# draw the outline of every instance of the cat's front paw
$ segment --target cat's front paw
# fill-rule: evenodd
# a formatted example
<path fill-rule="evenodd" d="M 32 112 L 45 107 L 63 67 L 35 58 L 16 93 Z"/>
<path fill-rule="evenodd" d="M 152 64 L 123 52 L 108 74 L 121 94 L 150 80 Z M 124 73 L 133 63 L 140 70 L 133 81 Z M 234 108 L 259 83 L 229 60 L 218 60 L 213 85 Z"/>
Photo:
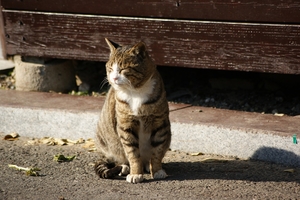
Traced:
<path fill-rule="evenodd" d="M 143 181 L 143 174 L 128 174 L 126 178 L 126 181 L 132 183 L 139 183 Z"/>
<path fill-rule="evenodd" d="M 122 166 L 122 169 L 120 173 L 119 172 L 119 176 L 124 176 L 129 174 L 130 172 L 130 167 L 127 165 L 124 164 L 120 166 Z"/>
<path fill-rule="evenodd" d="M 166 172 L 162 169 L 160 169 L 160 170 L 154 173 L 153 178 L 156 179 L 163 179 L 167 177 L 167 176 Z"/>

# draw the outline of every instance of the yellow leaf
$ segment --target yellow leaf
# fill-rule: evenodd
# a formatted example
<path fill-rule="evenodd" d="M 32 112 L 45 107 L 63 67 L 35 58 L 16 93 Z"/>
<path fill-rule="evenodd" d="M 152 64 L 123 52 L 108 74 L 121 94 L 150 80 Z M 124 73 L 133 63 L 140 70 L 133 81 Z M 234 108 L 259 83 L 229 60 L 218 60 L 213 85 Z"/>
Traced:
<path fill-rule="evenodd" d="M 6 140 L 11 141 L 17 140 L 19 136 L 18 133 L 12 132 L 14 133 L 9 134 L 3 137 L 5 138 L 2 139 Z"/>
<path fill-rule="evenodd" d="M 294 173 L 295 171 L 295 169 L 288 169 L 284 170 L 284 172 Z"/>
<path fill-rule="evenodd" d="M 74 141 L 74 140 L 65 139 L 67 140 L 65 141 L 69 144 L 81 144 L 85 142 L 85 140 L 81 138 L 79 139 Z"/>
<path fill-rule="evenodd" d="M 10 165 L 7 165 L 11 168 L 13 168 L 20 171 L 25 171 L 26 175 L 31 176 L 39 176 L 39 173 L 36 171 L 41 171 L 39 170 L 41 169 L 32 167 L 28 168 L 22 167 L 15 165 L 8 164 Z"/>
<path fill-rule="evenodd" d="M 273 115 L 278 116 L 280 116 L 281 117 L 285 115 L 282 113 L 276 113 Z"/>
<path fill-rule="evenodd" d="M 88 149 L 89 152 L 93 152 L 97 150 L 96 149 L 95 145 L 93 141 L 86 141 L 84 145 L 81 147 Z"/>
<path fill-rule="evenodd" d="M 205 155 L 201 152 L 198 152 L 194 153 L 189 154 L 193 156 Z"/>
<path fill-rule="evenodd" d="M 57 145 L 62 145 L 60 146 L 67 145 L 68 144 L 68 140 L 66 139 L 59 139 L 55 138 L 54 140 Z"/>

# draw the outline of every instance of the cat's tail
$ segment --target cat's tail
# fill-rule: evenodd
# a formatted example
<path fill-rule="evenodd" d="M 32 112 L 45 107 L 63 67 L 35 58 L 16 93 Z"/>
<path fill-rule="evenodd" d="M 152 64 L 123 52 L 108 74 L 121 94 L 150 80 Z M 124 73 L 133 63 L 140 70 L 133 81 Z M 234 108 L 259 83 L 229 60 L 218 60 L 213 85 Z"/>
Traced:
<path fill-rule="evenodd" d="M 97 175 L 101 178 L 109 179 L 113 178 L 118 175 L 121 174 L 122 170 L 122 166 L 121 165 L 117 165 L 113 162 L 105 161 L 102 160 L 96 163 L 95 164 L 94 169 Z"/>

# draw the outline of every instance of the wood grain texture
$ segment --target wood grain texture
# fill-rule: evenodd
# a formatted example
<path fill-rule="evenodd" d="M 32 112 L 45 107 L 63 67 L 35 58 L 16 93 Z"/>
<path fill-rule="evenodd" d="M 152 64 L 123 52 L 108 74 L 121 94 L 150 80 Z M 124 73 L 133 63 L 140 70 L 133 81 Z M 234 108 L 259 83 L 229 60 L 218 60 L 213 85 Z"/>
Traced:
<path fill-rule="evenodd" d="M 38 11 L 60 12 L 65 13 L 98 14 L 102 15 L 123 16 L 150 17 L 159 18 L 182 19 L 216 20 L 227 21 L 268 22 L 287 23 L 299 23 L 300 9 L 300 0 L 212 0 L 128 0 L 124 1 L 108 0 L 52 0 L 51 2 L 48 0 L 2 0 L 2 4 L 5 9 L 19 10 Z"/>
<path fill-rule="evenodd" d="M 103 38 L 107 37 L 121 44 L 130 44 L 142 40 L 147 44 L 151 55 L 158 65 L 178 66 L 215 69 L 249 71 L 295 74 L 300 74 L 300 25 L 261 24 L 247 23 L 234 23 L 182 20 L 164 20 L 144 18 L 116 17 L 88 15 L 77 15 L 53 13 L 10 11 L 4 10 L 7 49 L 7 53 L 25 55 L 103 61 L 107 61 L 109 50 Z"/>

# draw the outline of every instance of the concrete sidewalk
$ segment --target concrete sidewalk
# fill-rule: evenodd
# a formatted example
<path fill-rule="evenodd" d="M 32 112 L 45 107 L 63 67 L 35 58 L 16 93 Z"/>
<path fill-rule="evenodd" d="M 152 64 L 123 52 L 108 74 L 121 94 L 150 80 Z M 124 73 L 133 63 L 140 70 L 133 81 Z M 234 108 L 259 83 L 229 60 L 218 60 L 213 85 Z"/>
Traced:
<path fill-rule="evenodd" d="M 300 116 L 291 117 L 287 116 L 278 116 L 255 113 L 242 112 L 202 107 L 198 107 L 182 104 L 174 104 L 170 103 L 170 117 L 172 124 L 172 139 L 171 148 L 187 152 L 197 152 L 236 156 L 240 158 L 251 158 L 294 166 L 300 167 L 300 144 L 294 144 L 292 136 L 295 134 L 300 138 Z M 74 139 L 83 138 L 93 138 L 100 111 L 104 101 L 103 97 L 96 98 L 49 93 L 27 92 L 0 90 L 0 132 L 7 134 L 13 132 L 18 132 L 21 136 L 32 137 L 41 137 L 48 136 L 53 137 Z"/>

